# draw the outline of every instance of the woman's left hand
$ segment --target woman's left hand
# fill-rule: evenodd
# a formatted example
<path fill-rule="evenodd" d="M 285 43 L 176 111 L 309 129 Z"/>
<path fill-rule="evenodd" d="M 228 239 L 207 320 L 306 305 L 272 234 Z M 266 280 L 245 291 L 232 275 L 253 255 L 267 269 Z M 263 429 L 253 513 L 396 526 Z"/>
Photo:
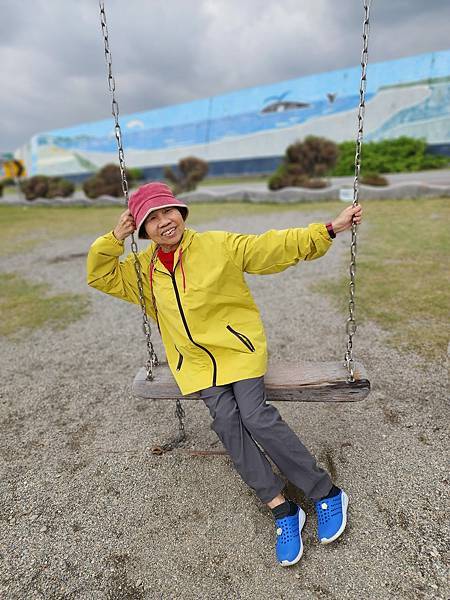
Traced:
<path fill-rule="evenodd" d="M 362 208 L 361 204 L 356 206 L 350 206 L 344 209 L 332 222 L 332 226 L 335 233 L 341 232 L 351 228 L 353 222 L 360 225 L 362 218 Z"/>

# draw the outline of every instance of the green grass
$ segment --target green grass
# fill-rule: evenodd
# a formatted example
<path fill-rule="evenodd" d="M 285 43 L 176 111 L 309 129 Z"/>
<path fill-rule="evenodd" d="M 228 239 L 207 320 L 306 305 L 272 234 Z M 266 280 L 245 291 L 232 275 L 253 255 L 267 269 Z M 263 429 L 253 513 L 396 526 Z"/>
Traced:
<path fill-rule="evenodd" d="M 244 175 L 240 176 L 236 176 L 210 177 L 205 179 L 199 183 L 198 187 L 218 185 L 234 184 L 249 183 L 267 183 L 270 176 L 268 175 Z"/>
<path fill-rule="evenodd" d="M 448 316 L 450 303 L 449 268 L 450 243 L 448 233 L 450 219 L 448 199 L 424 199 L 423 200 L 373 201 L 364 204 L 364 217 L 367 227 L 361 227 L 357 259 L 357 280 L 356 289 L 357 321 L 373 321 L 387 332 L 388 343 L 399 350 L 417 352 L 424 360 L 436 360 L 446 355 L 450 334 Z M 347 313 L 348 291 L 348 275 L 335 282 L 323 282 L 316 287 L 323 293 L 331 293 L 343 312 Z"/>
<path fill-rule="evenodd" d="M 364 225 L 360 228 L 357 262 L 357 322 L 372 320 L 387 332 L 389 344 L 402 350 L 412 350 L 427 359 L 433 360 L 445 354 L 449 336 L 448 320 L 449 294 L 448 276 L 449 242 L 448 238 L 449 202 L 444 199 L 423 199 L 394 201 L 371 201 L 364 204 Z M 28 251 L 52 238 L 70 238 L 82 235 L 92 235 L 92 239 L 112 229 L 123 209 L 115 207 L 20 207 L 2 205 L 0 209 L 0 255 Z M 284 211 L 320 212 L 331 219 L 344 207 L 342 202 L 322 202 L 286 205 L 241 203 L 193 204 L 188 223 L 193 226 L 227 216 L 273 214 L 273 227 L 277 228 L 277 214 Z M 335 282 L 327 280 L 316 287 L 321 293 L 330 294 L 340 306 L 344 318 L 347 312 L 348 290 L 347 264 L 342 263 L 342 278 Z M 32 299 L 29 311 L 42 295 L 42 291 L 20 280 L 7 284 L 16 288 L 15 296 L 25 295 L 26 286 L 30 286 Z M 63 314 L 71 297 L 53 296 L 54 306 L 49 312 L 57 312 L 56 305 L 60 299 Z M 0 301 L 4 304 L 6 292 L 2 291 Z M 39 322 L 37 308 L 33 321 Z M 6 324 L 12 317 L 6 317 L 1 320 Z M 43 300 L 50 306 L 50 296 Z"/>
<path fill-rule="evenodd" d="M 34 330 L 46 325 L 56 329 L 64 328 L 69 324 L 82 317 L 87 312 L 88 299 L 84 296 L 72 294 L 66 294 L 50 295 L 50 286 L 43 284 L 34 284 L 14 274 L 0 273 L 0 311 L 2 315 L 0 322 L 0 336 L 13 337 L 21 333 L 25 335 L 27 331 Z"/>
<path fill-rule="evenodd" d="M 253 174 L 255 175 L 219 176 L 215 176 L 207 177 L 198 184 L 197 189 L 207 186 L 234 184 L 251 183 L 267 183 L 270 175 L 264 175 Z M 130 190 L 138 189 L 136 188 L 144 182 L 144 181 L 131 184 Z M 81 191 L 83 188 L 82 184 L 76 184 L 76 191 Z M 170 182 L 164 180 L 164 181 L 170 185 Z"/>
<path fill-rule="evenodd" d="M 3 194 L 4 196 L 11 195 L 17 195 L 17 187 L 13 185 L 8 185 L 3 188 Z"/>
<path fill-rule="evenodd" d="M 120 207 L 52 207 L 32 206 L 28 207 L 0 205 L 0 255 L 31 252 L 36 246 L 41 245 L 54 238 L 63 238 L 68 239 L 82 235 L 92 235 L 92 240 L 102 234 L 113 229 L 119 216 L 124 209 Z M 49 286 L 42 284 L 33 284 L 12 274 L 0 273 L 0 306 L 2 317 L 0 325 L 0 335 L 8 336 L 49 325 L 56 328 L 63 327 L 84 315 L 87 309 L 87 299 L 83 296 L 67 294 L 51 295 Z M 307 205 L 296 206 L 256 205 L 245 203 L 228 204 L 192 204 L 189 220 L 190 225 L 216 219 L 231 214 L 264 214 L 289 210 L 309 210 Z M 329 208 L 330 203 L 326 203 L 322 206 Z M 276 217 L 273 226 L 276 227 Z M 321 208 L 321 204 L 314 207 Z"/>
<path fill-rule="evenodd" d="M 27 252 L 53 238 L 62 238 L 67 239 L 81 235 L 92 235 L 93 239 L 115 228 L 119 216 L 124 209 L 120 207 L 98 207 L 66 206 L 56 207 L 34 206 L 16 206 L 0 205 L 0 257 L 21 252 Z M 282 212 L 293 210 L 310 211 L 312 205 L 308 204 L 283 205 L 271 204 L 253 204 L 240 202 L 215 204 L 204 203 L 191 205 L 188 224 L 193 225 L 229 216 L 231 211 L 234 215 L 250 214 L 264 214 Z M 313 204 L 313 210 L 324 208 L 331 214 L 341 204 L 325 202 Z M 276 227 L 276 218 L 273 225 Z"/>

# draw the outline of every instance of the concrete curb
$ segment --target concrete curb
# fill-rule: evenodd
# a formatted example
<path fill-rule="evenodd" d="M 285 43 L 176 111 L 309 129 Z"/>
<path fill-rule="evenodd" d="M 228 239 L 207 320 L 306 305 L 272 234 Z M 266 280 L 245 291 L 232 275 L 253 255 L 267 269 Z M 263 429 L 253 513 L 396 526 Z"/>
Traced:
<path fill-rule="evenodd" d="M 198 190 L 191 192 L 180 194 L 180 198 L 190 203 L 213 202 L 240 202 L 263 203 L 289 203 L 325 201 L 335 201 L 340 199 L 341 190 L 352 191 L 352 186 L 342 186 L 334 185 L 323 189 L 287 188 L 278 191 L 246 189 L 233 190 L 228 192 L 219 192 Z M 360 200 L 401 199 L 406 198 L 437 197 L 450 197 L 450 186 L 445 186 L 415 182 L 390 184 L 384 187 L 360 186 Z M 123 198 L 104 196 L 94 200 L 88 199 L 80 194 L 69 198 L 39 199 L 32 201 L 27 201 L 14 196 L 0 199 L 0 204 L 27 206 L 124 206 Z"/>
<path fill-rule="evenodd" d="M 260 191 L 244 188 L 225 193 L 217 193 L 210 191 L 196 191 L 182 194 L 178 197 L 190 202 L 239 201 L 263 203 L 285 203 L 327 201 L 334 201 L 339 200 L 341 190 L 352 190 L 352 186 L 342 186 L 334 185 L 323 189 L 287 188 L 277 191 Z M 445 197 L 450 197 L 450 186 L 444 186 L 414 182 L 393 184 L 385 187 L 378 187 L 361 185 L 359 198 L 363 200 L 415 198 L 436 196 Z"/>

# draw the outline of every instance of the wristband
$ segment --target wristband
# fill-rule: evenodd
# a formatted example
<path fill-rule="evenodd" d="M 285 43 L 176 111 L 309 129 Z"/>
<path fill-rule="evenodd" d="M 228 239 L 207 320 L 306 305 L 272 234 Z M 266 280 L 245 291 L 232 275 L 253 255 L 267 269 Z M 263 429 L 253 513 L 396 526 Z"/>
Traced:
<path fill-rule="evenodd" d="M 330 222 L 326 224 L 326 228 L 329 234 L 332 239 L 336 238 L 336 234 L 334 230 L 331 222 Z"/>

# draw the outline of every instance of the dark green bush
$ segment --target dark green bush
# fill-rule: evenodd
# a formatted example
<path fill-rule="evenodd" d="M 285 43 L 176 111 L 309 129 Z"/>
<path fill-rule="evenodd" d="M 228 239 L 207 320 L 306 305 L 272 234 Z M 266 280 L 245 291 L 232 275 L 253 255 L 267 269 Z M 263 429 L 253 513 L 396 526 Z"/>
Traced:
<path fill-rule="evenodd" d="M 284 187 L 295 186 L 300 186 L 307 180 L 308 176 L 304 174 L 301 168 L 297 165 L 286 162 L 286 156 L 284 161 L 277 169 L 274 175 L 278 178 L 279 184 L 278 188 L 280 189 Z M 272 186 L 273 182 L 271 177 L 269 181 Z"/>
<path fill-rule="evenodd" d="M 83 190 L 88 198 L 94 199 L 104 195 L 119 197 L 123 194 L 121 179 L 120 168 L 118 165 L 108 164 L 103 167 L 93 176 L 83 182 Z M 126 175 L 129 186 L 134 180 L 132 171 L 127 169 L 126 171 Z"/>
<path fill-rule="evenodd" d="M 295 187 L 322 188 L 327 186 L 327 182 L 317 178 L 321 177 L 335 165 L 338 157 L 338 149 L 335 143 L 327 139 L 313 136 L 307 136 L 303 142 L 299 141 L 291 145 L 287 148 L 285 156 L 281 164 L 269 180 L 269 189 L 274 190 L 280 189 L 286 187 Z"/>
<path fill-rule="evenodd" d="M 133 182 L 138 182 L 143 181 L 144 177 L 144 173 L 142 169 L 140 168 L 135 167 L 133 168 L 126 169 Z"/>
<path fill-rule="evenodd" d="M 432 154 L 426 151 L 427 145 L 425 140 L 403 136 L 398 138 L 376 142 L 364 142 L 362 150 L 362 171 L 380 173 L 411 172 L 435 168 L 442 168 L 449 164 L 450 158 Z M 336 165 L 328 174 L 334 176 L 346 176 L 354 174 L 354 164 L 356 144 L 352 140 L 339 144 L 339 158 Z"/>
<path fill-rule="evenodd" d="M 74 193 L 75 189 L 75 185 L 70 181 L 60 178 L 49 178 L 47 194 L 46 197 L 48 198 L 65 197 L 69 197 Z"/>
<path fill-rule="evenodd" d="M 363 176 L 361 177 L 360 182 L 361 184 L 373 186 L 385 186 L 389 185 L 388 180 L 384 177 L 377 173 L 368 172 Z"/>
<path fill-rule="evenodd" d="M 104 191 L 106 185 L 104 181 L 94 176 L 84 181 L 82 185 L 83 190 L 87 197 L 91 199 L 94 199 L 104 194 L 115 195 L 116 187 L 115 185 L 113 190 L 114 194 L 110 194 L 110 189 L 106 192 Z"/>
<path fill-rule="evenodd" d="M 26 199 L 31 201 L 38 198 L 44 198 L 67 197 L 74 193 L 75 187 L 73 183 L 58 177 L 49 177 L 42 175 L 37 175 L 20 182 L 20 188 Z"/>
<path fill-rule="evenodd" d="M 285 166 L 281 164 L 268 180 L 268 185 L 269 189 L 274 190 L 274 191 L 282 188 L 283 186 L 283 176 L 285 168 Z"/>
<path fill-rule="evenodd" d="M 178 164 L 178 174 L 173 171 L 169 166 L 164 169 L 164 177 L 172 183 L 174 194 L 195 190 L 198 184 L 208 173 L 208 164 L 204 161 L 196 157 L 191 156 L 180 160 Z"/>
<path fill-rule="evenodd" d="M 303 183 L 301 186 L 302 187 L 310 189 L 322 189 L 328 187 L 329 185 L 328 181 L 324 179 L 316 178 L 307 178 Z"/>
<path fill-rule="evenodd" d="M 277 170 L 270 178 L 268 184 L 269 189 L 274 190 L 278 190 L 287 187 L 299 187 L 311 189 L 323 189 L 329 185 L 326 180 L 318 178 L 311 178 L 305 175 L 300 175 L 291 170 L 285 165 L 281 165 Z"/>
<path fill-rule="evenodd" d="M 26 179 L 20 183 L 20 188 L 26 199 L 30 201 L 40 197 L 45 199 L 48 189 L 48 177 L 40 175 L 38 175 L 30 178 Z"/>
<path fill-rule="evenodd" d="M 324 176 L 329 170 L 335 166 L 338 156 L 338 149 L 336 144 L 332 141 L 325 138 L 313 136 L 307 136 L 303 142 L 299 141 L 289 146 L 286 151 L 285 159 L 285 163 L 289 165 L 295 165 L 295 173 L 305 175 L 311 178 Z"/>
<path fill-rule="evenodd" d="M 0 182 L 0 197 L 2 197 L 3 196 L 4 186 L 2 182 Z"/>

